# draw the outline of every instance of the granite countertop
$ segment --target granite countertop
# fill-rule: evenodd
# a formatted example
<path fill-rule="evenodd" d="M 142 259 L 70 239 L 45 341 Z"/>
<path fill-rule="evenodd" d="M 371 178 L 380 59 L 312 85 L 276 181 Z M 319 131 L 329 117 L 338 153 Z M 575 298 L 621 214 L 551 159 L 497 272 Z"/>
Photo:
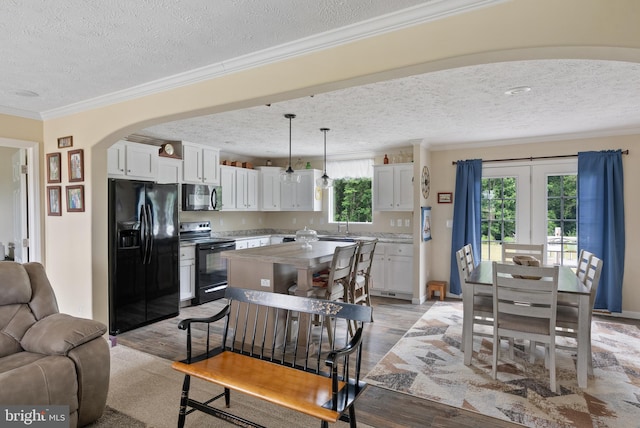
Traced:
<path fill-rule="evenodd" d="M 232 260 L 248 260 L 252 262 L 261 262 L 292 265 L 301 268 L 306 268 L 316 266 L 320 264 L 330 262 L 333 256 L 336 247 L 351 245 L 352 243 L 346 242 L 324 241 L 311 242 L 311 249 L 305 249 L 297 242 L 284 243 L 267 246 L 221 252 L 222 257 Z"/>
<path fill-rule="evenodd" d="M 318 230 L 317 232 L 319 237 L 330 237 L 360 239 L 370 239 L 377 238 L 380 243 L 388 243 L 413 244 L 413 238 L 411 234 L 377 233 L 365 233 L 361 234 L 357 233 L 343 234 L 332 233 L 328 231 Z M 271 236 L 286 237 L 295 237 L 295 231 L 287 230 L 274 230 L 261 229 L 257 230 L 235 231 L 224 233 L 212 233 L 212 237 L 222 237 L 234 239 L 253 239 Z"/>

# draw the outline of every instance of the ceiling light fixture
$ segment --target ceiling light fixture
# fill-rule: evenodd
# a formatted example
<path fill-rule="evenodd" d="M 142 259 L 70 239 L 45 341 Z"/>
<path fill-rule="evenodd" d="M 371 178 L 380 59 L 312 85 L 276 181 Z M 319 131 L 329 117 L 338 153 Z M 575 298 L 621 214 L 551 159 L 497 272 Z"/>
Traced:
<path fill-rule="evenodd" d="M 326 159 L 326 133 L 331 129 L 327 128 L 319 128 L 324 134 L 324 173 L 321 177 L 316 180 L 316 185 L 323 189 L 327 189 L 332 187 L 333 180 L 328 176 L 326 170 L 327 170 L 326 165 L 327 164 Z"/>
<path fill-rule="evenodd" d="M 531 91 L 531 87 L 527 86 L 518 86 L 520 87 L 515 87 L 505 91 L 505 95 L 515 95 L 528 92 Z"/>
<path fill-rule="evenodd" d="M 292 141 L 291 143 L 292 137 L 292 119 L 297 116 L 294 114 L 286 114 L 283 116 L 289 120 L 289 162 L 287 170 L 283 172 L 281 172 L 280 176 L 280 180 L 285 183 L 300 183 L 300 175 L 295 173 L 291 165 L 291 147 Z"/>

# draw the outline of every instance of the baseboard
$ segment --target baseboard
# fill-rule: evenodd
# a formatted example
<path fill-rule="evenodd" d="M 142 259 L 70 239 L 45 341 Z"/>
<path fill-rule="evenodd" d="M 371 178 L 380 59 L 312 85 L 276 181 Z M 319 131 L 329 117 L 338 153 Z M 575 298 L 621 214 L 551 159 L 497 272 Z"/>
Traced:
<path fill-rule="evenodd" d="M 593 314 L 594 314 L 602 316 L 606 316 L 614 318 L 624 318 L 640 320 L 640 312 L 632 311 L 623 311 L 619 313 L 614 313 L 606 311 L 593 310 Z"/>

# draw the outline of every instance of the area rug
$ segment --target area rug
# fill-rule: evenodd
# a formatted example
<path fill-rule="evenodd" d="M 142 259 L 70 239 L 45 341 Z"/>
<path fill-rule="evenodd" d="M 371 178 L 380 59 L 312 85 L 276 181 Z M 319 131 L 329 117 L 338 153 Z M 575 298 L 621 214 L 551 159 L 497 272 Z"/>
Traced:
<path fill-rule="evenodd" d="M 497 381 L 491 378 L 492 338 L 474 336 L 474 352 L 471 366 L 465 366 L 460 348 L 463 315 L 461 302 L 436 302 L 423 316 L 365 377 L 369 384 L 531 427 L 640 427 L 640 331 L 636 326 L 594 320 L 592 328 L 592 345 L 594 356 L 594 377 L 589 377 L 587 389 L 581 389 L 577 386 L 575 353 L 570 350 L 557 350 L 557 394 L 549 390 L 549 372 L 544 366 L 544 348 L 538 347 L 535 364 L 530 364 L 524 346 L 516 346 L 514 361 L 508 360 L 508 341 L 503 341 Z M 560 338 L 566 346 L 570 344 L 571 339 Z"/>
<path fill-rule="evenodd" d="M 150 427 L 159 428 L 168 427 L 175 428 L 177 424 L 180 395 L 184 376 L 171 368 L 171 361 L 138 351 L 119 344 L 111 349 L 111 369 L 110 386 L 107 401 L 107 410 L 101 419 L 91 426 L 97 428 L 110 426 L 127 427 Z M 285 427 L 310 427 L 317 428 L 320 424 L 319 420 L 242 394 L 231 392 L 231 408 L 226 410 L 268 427 L 280 428 Z M 194 412 L 186 417 L 186 427 L 231 427 L 231 424 L 200 412 Z M 220 393 L 221 388 L 204 381 L 192 378 L 190 395 L 197 399 L 204 400 Z M 349 427 L 347 423 L 340 422 L 331 425 L 337 428 Z M 358 426 L 369 427 L 359 422 Z M 224 407 L 224 399 L 220 403 Z"/>

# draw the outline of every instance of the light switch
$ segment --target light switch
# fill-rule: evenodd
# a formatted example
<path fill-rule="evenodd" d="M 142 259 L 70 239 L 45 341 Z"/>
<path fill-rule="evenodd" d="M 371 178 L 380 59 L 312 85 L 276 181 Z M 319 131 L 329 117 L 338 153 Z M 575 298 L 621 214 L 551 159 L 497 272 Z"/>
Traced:
<path fill-rule="evenodd" d="M 446 227 L 448 228 L 452 228 L 453 226 L 453 220 L 450 219 L 446 221 Z"/>
<path fill-rule="evenodd" d="M 295 217 L 292 219 L 292 223 L 295 225 L 297 223 L 297 219 Z"/>
<path fill-rule="evenodd" d="M 314 224 L 314 218 L 312 218 L 314 217 L 310 218 L 309 222 L 310 224 Z"/>
<path fill-rule="evenodd" d="M 406 228 L 410 227 L 410 219 L 405 219 L 404 224 L 404 225 Z"/>
<path fill-rule="evenodd" d="M 396 223 L 397 227 L 402 227 L 402 219 L 397 219 L 397 222 Z"/>
<path fill-rule="evenodd" d="M 395 224 L 393 219 L 390 219 L 390 226 L 393 227 L 394 227 Z"/>

